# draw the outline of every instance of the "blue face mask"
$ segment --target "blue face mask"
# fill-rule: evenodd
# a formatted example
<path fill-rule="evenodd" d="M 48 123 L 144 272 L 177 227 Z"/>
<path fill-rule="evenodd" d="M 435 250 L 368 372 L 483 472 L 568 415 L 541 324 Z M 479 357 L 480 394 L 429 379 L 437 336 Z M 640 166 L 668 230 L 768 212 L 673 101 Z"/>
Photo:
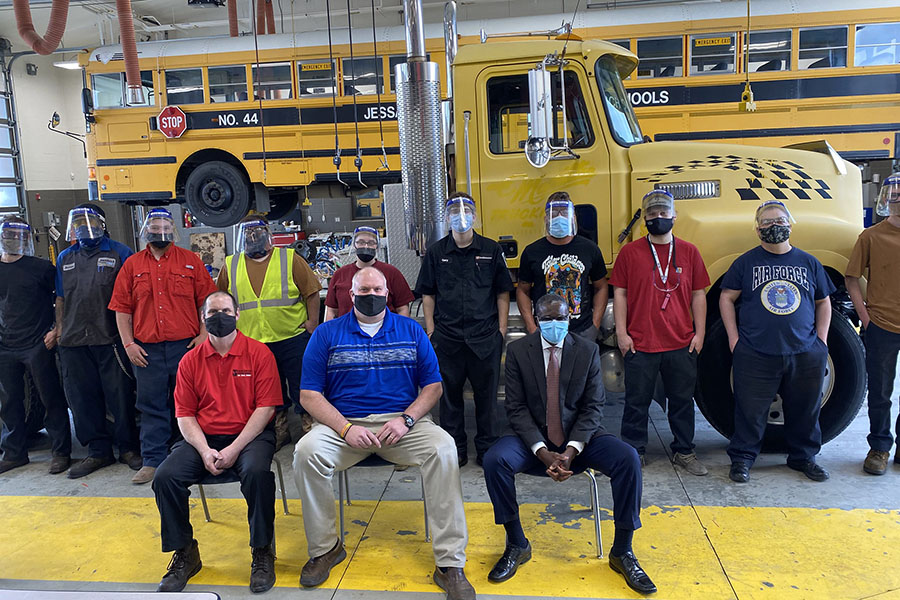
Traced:
<path fill-rule="evenodd" d="M 99 246 L 103 238 L 89 238 L 85 239 L 79 240 L 79 245 L 87 249 L 91 249 L 95 248 Z"/>
<path fill-rule="evenodd" d="M 451 214 L 450 221 L 451 228 L 458 233 L 464 233 L 468 231 L 472 228 L 473 220 L 468 214 Z"/>
<path fill-rule="evenodd" d="M 565 216 L 558 216 L 551 219 L 549 227 L 549 234 L 555 238 L 563 238 L 571 235 L 570 218 Z"/>
<path fill-rule="evenodd" d="M 553 345 L 559 345 L 564 339 L 568 332 L 569 325 L 568 321 L 539 321 L 539 325 L 542 337 L 548 342 Z"/>

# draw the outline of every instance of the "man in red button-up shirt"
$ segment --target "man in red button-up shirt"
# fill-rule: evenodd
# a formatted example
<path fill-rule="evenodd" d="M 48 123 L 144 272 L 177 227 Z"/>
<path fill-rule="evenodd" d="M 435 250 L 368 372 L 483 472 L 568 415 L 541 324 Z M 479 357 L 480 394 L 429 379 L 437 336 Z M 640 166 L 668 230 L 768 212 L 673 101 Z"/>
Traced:
<path fill-rule="evenodd" d="M 176 246 L 177 234 L 171 214 L 166 209 L 156 208 L 149 211 L 141 231 L 141 238 L 147 247 L 126 260 L 117 276 L 109 308 L 116 312 L 116 321 L 121 340 L 134 369 L 137 387 L 137 407 L 141 412 L 141 452 L 144 466 L 133 476 L 132 483 L 143 484 L 152 480 L 156 469 L 166 456 L 173 429 L 169 397 L 174 386 L 179 361 L 189 349 L 204 341 L 206 332 L 198 317 L 198 311 L 203 302 L 216 288 L 203 263 L 194 253 Z"/>
<path fill-rule="evenodd" d="M 229 293 L 218 291 L 208 297 L 202 313 L 210 338 L 185 355 L 178 372 L 175 394 L 175 412 L 184 440 L 178 442 L 159 468 L 152 484 L 160 514 L 162 551 L 175 553 L 157 591 L 179 592 L 201 567 L 198 545 L 193 538 L 189 515 L 189 486 L 227 472 L 240 480 L 242 492 L 247 502 L 252 554 L 250 588 L 253 593 L 268 591 L 275 583 L 273 552 L 275 485 L 270 466 L 275 450 L 275 432 L 271 423 L 277 407 L 283 404 L 280 380 L 274 356 L 265 344 L 247 337 L 236 330 L 238 313 L 236 300 Z"/>

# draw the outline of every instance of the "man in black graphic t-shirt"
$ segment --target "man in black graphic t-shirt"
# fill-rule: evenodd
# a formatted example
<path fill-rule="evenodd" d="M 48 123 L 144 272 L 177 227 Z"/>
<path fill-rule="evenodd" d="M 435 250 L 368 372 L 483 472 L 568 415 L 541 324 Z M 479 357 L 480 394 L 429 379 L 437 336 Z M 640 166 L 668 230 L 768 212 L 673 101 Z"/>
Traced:
<path fill-rule="evenodd" d="M 532 308 L 534 301 L 546 294 L 556 294 L 566 299 L 570 315 L 570 330 L 593 341 L 597 338 L 600 322 L 608 300 L 607 270 L 603 256 L 598 246 L 586 238 L 576 235 L 577 229 L 574 206 L 566 192 L 556 192 L 548 198 L 545 215 L 546 236 L 528 245 L 523 252 L 520 260 L 516 301 L 529 333 L 537 330 Z"/>

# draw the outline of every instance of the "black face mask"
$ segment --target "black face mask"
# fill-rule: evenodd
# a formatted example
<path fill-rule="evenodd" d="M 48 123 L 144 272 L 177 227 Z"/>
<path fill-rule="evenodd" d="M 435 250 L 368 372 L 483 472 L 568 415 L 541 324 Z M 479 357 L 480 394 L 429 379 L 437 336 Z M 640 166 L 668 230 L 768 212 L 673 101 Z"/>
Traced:
<path fill-rule="evenodd" d="M 236 317 L 233 315 L 229 315 L 223 312 L 217 312 L 205 318 L 204 322 L 208 333 L 216 337 L 226 337 L 236 330 Z"/>
<path fill-rule="evenodd" d="M 260 259 L 266 257 L 267 251 L 264 250 L 260 251 L 255 251 L 245 252 L 246 256 L 252 259 Z"/>
<path fill-rule="evenodd" d="M 164 249 L 168 247 L 171 242 L 167 241 L 159 240 L 154 240 L 150 241 L 150 243 L 154 248 L 160 249 Z"/>
<path fill-rule="evenodd" d="M 376 254 L 374 250 L 368 249 L 357 249 L 356 252 L 357 257 L 361 262 L 367 263 L 371 261 L 375 258 Z"/>
<path fill-rule="evenodd" d="M 791 228 L 789 225 L 771 225 L 770 227 L 759 230 L 759 238 L 764 242 L 771 244 L 778 244 L 786 241 L 790 238 Z"/>
<path fill-rule="evenodd" d="M 669 218 L 657 217 L 645 221 L 646 226 L 649 233 L 657 236 L 666 234 L 672 230 L 674 222 L 674 218 Z"/>
<path fill-rule="evenodd" d="M 363 315 L 371 317 L 379 314 L 386 309 L 387 296 L 382 296 L 374 294 L 366 295 L 354 295 L 354 306 Z"/>

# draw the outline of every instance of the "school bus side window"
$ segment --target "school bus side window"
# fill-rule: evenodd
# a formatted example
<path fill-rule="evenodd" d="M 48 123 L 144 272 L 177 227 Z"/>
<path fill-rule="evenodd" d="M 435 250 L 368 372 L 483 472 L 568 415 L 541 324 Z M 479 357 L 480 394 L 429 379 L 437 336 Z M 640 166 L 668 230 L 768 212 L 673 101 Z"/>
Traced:
<path fill-rule="evenodd" d="M 91 75 L 91 81 L 94 103 L 94 107 L 99 109 L 116 108 L 126 108 L 125 100 L 126 80 L 125 73 L 119 73 L 100 73 Z M 140 104 L 131 104 L 127 107 L 150 106 L 155 106 L 155 98 L 152 71 L 140 71 L 141 84 L 144 95 L 144 102 Z"/>
<path fill-rule="evenodd" d="M 529 105 L 527 74 L 493 77 L 487 83 L 487 91 L 489 130 L 489 147 L 492 154 L 521 153 L 528 137 Z M 576 73 L 572 71 L 565 72 L 566 115 L 570 148 L 585 148 L 593 145 L 594 137 L 581 88 Z M 563 113 L 560 98 L 559 71 L 553 71 L 551 75 L 552 98 L 555 116 L 556 133 L 553 145 L 562 145 L 563 128 L 562 123 Z"/>
<path fill-rule="evenodd" d="M 801 70 L 822 68 L 847 67 L 847 49 L 848 27 L 844 26 L 823 28 L 803 29 L 799 30 L 799 66 Z"/>
<path fill-rule="evenodd" d="M 383 65 L 381 57 L 364 57 L 352 59 L 346 58 L 342 60 L 344 96 L 361 95 L 374 95 L 378 93 L 384 94 L 383 83 Z"/>
<path fill-rule="evenodd" d="M 201 68 L 166 70 L 165 75 L 167 103 L 171 105 L 194 104 L 204 103 L 203 73 Z"/>
<path fill-rule="evenodd" d="M 637 78 L 681 77 L 683 73 L 683 37 L 677 37 L 642 39 L 637 41 L 637 55 L 640 61 L 637 71 Z"/>
<path fill-rule="evenodd" d="M 246 68 L 243 64 L 232 66 L 217 66 L 208 68 L 208 73 L 211 102 L 222 103 L 246 101 L 248 98 Z"/>
<path fill-rule="evenodd" d="M 749 72 L 756 72 L 791 70 L 791 30 L 781 30 L 779 31 L 765 31 L 751 32 L 749 38 Z"/>
<path fill-rule="evenodd" d="M 260 99 L 269 100 L 289 99 L 293 98 L 292 69 L 291 63 L 267 63 L 252 67 L 252 76 L 255 96 Z"/>
<path fill-rule="evenodd" d="M 313 60 L 315 61 L 304 61 L 298 62 L 298 87 L 300 97 L 330 96 L 334 93 L 335 87 L 335 61 Z"/>
<path fill-rule="evenodd" d="M 690 49 L 691 54 L 690 75 L 721 73 L 735 73 L 735 33 L 692 35 Z"/>
<path fill-rule="evenodd" d="M 878 24 L 856 25 L 854 64 L 856 66 L 868 66 L 900 64 L 900 23 L 882 23 Z"/>

